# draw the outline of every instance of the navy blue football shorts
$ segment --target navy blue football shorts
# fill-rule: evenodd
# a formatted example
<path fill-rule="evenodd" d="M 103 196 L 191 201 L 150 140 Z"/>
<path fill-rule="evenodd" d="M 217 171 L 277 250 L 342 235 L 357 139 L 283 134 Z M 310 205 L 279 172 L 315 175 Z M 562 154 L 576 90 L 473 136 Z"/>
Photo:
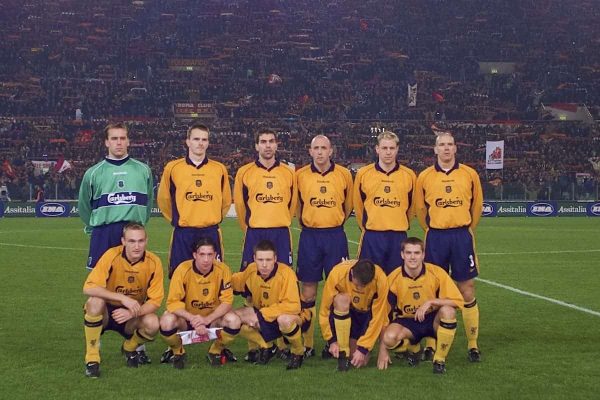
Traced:
<path fill-rule="evenodd" d="M 280 330 L 277 320 L 270 322 L 266 321 L 260 312 L 256 312 L 259 323 L 259 330 L 261 335 L 265 341 L 265 342 L 269 342 L 274 340 L 282 336 L 282 332 Z"/>
<path fill-rule="evenodd" d="M 424 320 L 420 322 L 411 317 L 409 318 L 396 318 L 391 322 L 394 323 L 399 324 L 408 329 L 412 334 L 414 338 L 409 341 L 413 344 L 419 343 L 423 338 L 428 337 L 436 338 L 436 335 L 434 327 L 434 321 L 437 314 L 437 310 L 426 315 Z"/>
<path fill-rule="evenodd" d="M 342 261 L 342 258 L 348 259 L 349 257 L 347 237 L 342 226 L 331 228 L 303 228 L 300 234 L 298 252 L 297 271 L 298 279 L 302 282 L 320 282 L 323 278 L 323 273 L 327 276 L 333 267 Z"/>
<path fill-rule="evenodd" d="M 350 339 L 357 340 L 365 334 L 370 322 L 372 319 L 372 311 L 367 311 L 365 312 L 350 308 L 351 328 L 350 335 Z M 337 334 L 335 329 L 334 318 L 334 312 L 332 305 L 330 308 L 329 323 L 333 336 L 337 338 Z M 362 352 L 366 354 L 367 350 L 361 348 Z"/>
<path fill-rule="evenodd" d="M 102 335 L 106 331 L 114 331 L 118 333 L 126 339 L 130 339 L 133 335 L 132 333 L 128 333 L 124 330 L 128 321 L 124 323 L 120 324 L 115 321 L 112 316 L 112 312 L 116 309 L 121 308 L 125 308 L 123 307 L 114 305 L 107 303 L 106 306 L 108 314 L 108 320 L 107 325 L 102 328 Z"/>
<path fill-rule="evenodd" d="M 252 228 L 248 227 L 245 234 L 242 259 L 240 271 L 243 271 L 250 263 L 254 262 L 254 247 L 262 240 L 269 240 L 275 245 L 277 260 L 291 266 L 293 261 L 292 257 L 291 236 L 290 229 L 287 227 L 271 228 Z"/>
<path fill-rule="evenodd" d="M 359 247 L 358 256 L 359 259 L 368 259 L 381 267 L 388 276 L 396 268 L 403 265 L 403 261 L 401 255 L 401 243 L 408 237 L 405 231 L 379 231 L 365 230 L 362 234 Z"/>
<path fill-rule="evenodd" d="M 461 228 L 443 229 L 435 229 L 431 228 L 426 232 L 425 249 L 425 261 L 437 265 L 446 270 L 455 281 L 462 282 L 477 277 L 479 272 L 479 268 L 475 250 L 474 238 L 470 229 L 466 227 Z"/>
<path fill-rule="evenodd" d="M 218 260 L 223 261 L 223 253 L 222 236 L 221 231 L 217 224 L 206 228 L 183 227 L 176 227 L 172 234 L 169 258 L 169 279 L 177 267 L 183 262 L 193 258 L 194 245 L 200 237 L 209 237 L 216 243 L 216 251 Z"/>
<path fill-rule="evenodd" d="M 121 240 L 124 226 L 130 221 L 122 221 L 109 224 L 93 227 L 90 240 L 89 254 L 87 264 L 87 269 L 93 269 L 103 254 L 110 248 L 121 245 Z"/>

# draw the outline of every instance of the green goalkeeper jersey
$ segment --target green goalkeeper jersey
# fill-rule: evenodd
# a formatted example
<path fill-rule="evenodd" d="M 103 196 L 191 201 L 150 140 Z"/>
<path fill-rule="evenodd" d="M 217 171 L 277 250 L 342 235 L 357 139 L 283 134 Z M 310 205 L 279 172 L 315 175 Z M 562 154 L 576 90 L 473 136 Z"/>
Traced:
<path fill-rule="evenodd" d="M 119 160 L 114 160 L 106 158 L 88 169 L 84 175 L 79 192 L 78 208 L 80 217 L 86 225 L 86 231 L 90 232 L 93 227 L 124 221 L 133 221 L 146 224 L 149 219 L 153 202 L 153 179 L 149 165 L 129 157 Z"/>

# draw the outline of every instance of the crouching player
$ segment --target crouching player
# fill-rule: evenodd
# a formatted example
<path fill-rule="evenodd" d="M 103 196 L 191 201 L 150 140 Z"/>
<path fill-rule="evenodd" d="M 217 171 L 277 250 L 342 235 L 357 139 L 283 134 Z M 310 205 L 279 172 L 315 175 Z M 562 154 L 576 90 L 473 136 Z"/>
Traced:
<path fill-rule="evenodd" d="M 381 268 L 368 260 L 349 260 L 336 265 L 329 274 L 324 287 L 319 316 L 319 320 L 323 337 L 327 343 L 329 353 L 338 360 L 338 371 L 348 371 L 351 365 L 357 368 L 367 365 L 369 353 L 372 349 L 384 324 L 387 307 L 386 302 L 388 291 L 387 277 Z"/>
<path fill-rule="evenodd" d="M 241 321 L 241 328 L 240 335 L 252 342 L 258 344 L 259 350 L 255 350 L 249 355 L 249 359 L 254 361 L 258 364 L 267 364 L 271 358 L 277 354 L 277 346 L 272 342 L 282 336 L 289 342 L 291 349 L 291 356 L 286 369 L 296 369 L 301 367 L 305 350 L 303 344 L 300 324 L 301 320 L 299 315 L 301 311 L 298 283 L 296 275 L 288 265 L 277 262 L 277 256 L 274 244 L 267 240 L 262 240 L 254 247 L 254 262 L 250 263 L 245 270 L 234 274 L 232 281 L 233 288 L 236 293 L 244 296 L 251 305 L 239 308 L 234 311 Z"/>
<path fill-rule="evenodd" d="M 425 337 L 437 337 L 437 346 L 433 361 L 433 373 L 444 374 L 446 357 L 453 342 L 457 324 L 456 317 L 456 309 L 464 306 L 463 298 L 455 283 L 443 269 L 432 264 L 424 263 L 424 249 L 423 242 L 414 236 L 403 241 L 401 254 L 405 265 L 396 269 L 389 275 L 388 279 L 390 288 L 388 298 L 391 314 L 396 316 L 382 332 L 381 336 L 382 340 L 378 358 L 378 369 L 386 369 L 390 361 L 388 349 L 393 351 L 400 348 L 404 339 L 408 339 L 413 346 L 418 344 Z M 418 355 L 410 352 L 410 346 L 407 358 L 409 365 L 415 366 L 419 359 Z"/>
<path fill-rule="evenodd" d="M 206 334 L 209 327 L 224 327 L 222 332 L 237 333 L 240 327 L 239 319 L 231 312 L 233 300 L 233 291 L 231 287 L 231 273 L 229 267 L 216 259 L 217 253 L 217 246 L 213 239 L 206 237 L 200 237 L 194 245 L 193 259 L 183 262 L 177 266 L 171 280 L 167 300 L 167 309 L 160 319 L 160 329 L 163 340 L 170 346 L 160 359 L 164 363 L 172 361 L 175 369 L 184 369 L 186 358 L 179 331 L 194 330 L 201 335 Z M 232 353 L 222 346 L 222 341 L 216 340 L 209 349 L 208 358 L 209 363 L 214 366 L 221 365 L 221 356 L 225 356 L 230 361 L 237 361 Z"/>
<path fill-rule="evenodd" d="M 136 347 L 152 340 L 159 330 L 159 319 L 155 313 L 161 305 L 164 296 L 163 281 L 163 271 L 160 259 L 154 254 L 146 250 L 147 238 L 144 227 L 137 223 L 129 223 L 123 228 L 122 245 L 111 248 L 102 255 L 95 267 L 88 276 L 83 287 L 83 292 L 88 298 L 84 307 L 84 330 L 86 342 L 86 376 L 96 378 L 100 376 L 100 335 L 107 330 L 112 330 L 121 334 L 125 339 L 121 349 L 125 356 L 127 366 L 137 368 L 140 362 Z"/>

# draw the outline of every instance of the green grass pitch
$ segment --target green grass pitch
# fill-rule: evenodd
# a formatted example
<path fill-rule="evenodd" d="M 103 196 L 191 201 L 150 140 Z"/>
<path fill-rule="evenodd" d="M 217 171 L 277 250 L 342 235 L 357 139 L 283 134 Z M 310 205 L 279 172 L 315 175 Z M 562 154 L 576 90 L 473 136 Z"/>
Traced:
<path fill-rule="evenodd" d="M 157 362 L 166 345 L 159 339 L 147 345 L 153 364 L 129 370 L 119 352 L 121 337 L 109 331 L 102 339 L 102 377 L 94 381 L 84 377 L 83 301 L 82 284 L 87 273 L 84 267 L 88 242 L 79 219 L 0 218 L 1 317 L 0 332 L 0 399 L 118 398 L 163 399 L 193 398 L 212 399 L 232 398 L 291 399 L 334 398 L 357 399 L 430 398 L 448 399 L 571 398 L 597 398 L 600 354 L 600 262 L 600 218 L 556 218 L 485 218 L 476 232 L 481 274 L 477 286 L 481 315 L 480 343 L 484 361 L 473 365 L 467 361 L 464 331 L 460 325 L 447 363 L 448 371 L 445 376 L 433 376 L 429 362 L 412 369 L 399 360 L 383 373 L 376 369 L 374 356 L 367 368 L 342 374 L 335 371 L 335 361 L 310 358 L 299 371 L 286 371 L 284 362 L 275 359 L 267 366 L 250 365 L 242 361 L 211 369 L 205 360 L 206 344 L 188 348 L 188 363 L 182 372 Z M 241 233 L 235 220 L 227 219 L 223 225 L 226 249 L 225 261 L 236 271 L 240 267 Z M 171 228 L 160 218 L 153 218 L 149 225 L 149 249 L 158 253 L 165 261 Z M 355 254 L 359 235 L 354 219 L 346 224 L 351 254 Z M 246 350 L 245 342 L 238 340 L 231 347 L 241 361 Z M 317 332 L 316 346 L 319 353 L 324 343 Z M 422 236 L 422 232 L 414 228 L 413 235 Z M 293 232 L 296 242 L 299 233 L 296 228 Z"/>

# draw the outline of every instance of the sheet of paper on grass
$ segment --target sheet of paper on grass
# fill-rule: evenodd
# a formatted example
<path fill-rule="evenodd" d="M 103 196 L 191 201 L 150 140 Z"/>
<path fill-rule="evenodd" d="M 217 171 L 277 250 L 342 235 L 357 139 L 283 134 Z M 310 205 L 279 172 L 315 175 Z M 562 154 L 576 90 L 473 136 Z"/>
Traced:
<path fill-rule="evenodd" d="M 200 343 L 208 342 L 208 341 L 216 339 L 220 337 L 220 330 L 223 328 L 207 328 L 207 334 L 200 335 L 193 330 L 178 332 L 182 340 L 182 344 L 185 345 Z"/>

